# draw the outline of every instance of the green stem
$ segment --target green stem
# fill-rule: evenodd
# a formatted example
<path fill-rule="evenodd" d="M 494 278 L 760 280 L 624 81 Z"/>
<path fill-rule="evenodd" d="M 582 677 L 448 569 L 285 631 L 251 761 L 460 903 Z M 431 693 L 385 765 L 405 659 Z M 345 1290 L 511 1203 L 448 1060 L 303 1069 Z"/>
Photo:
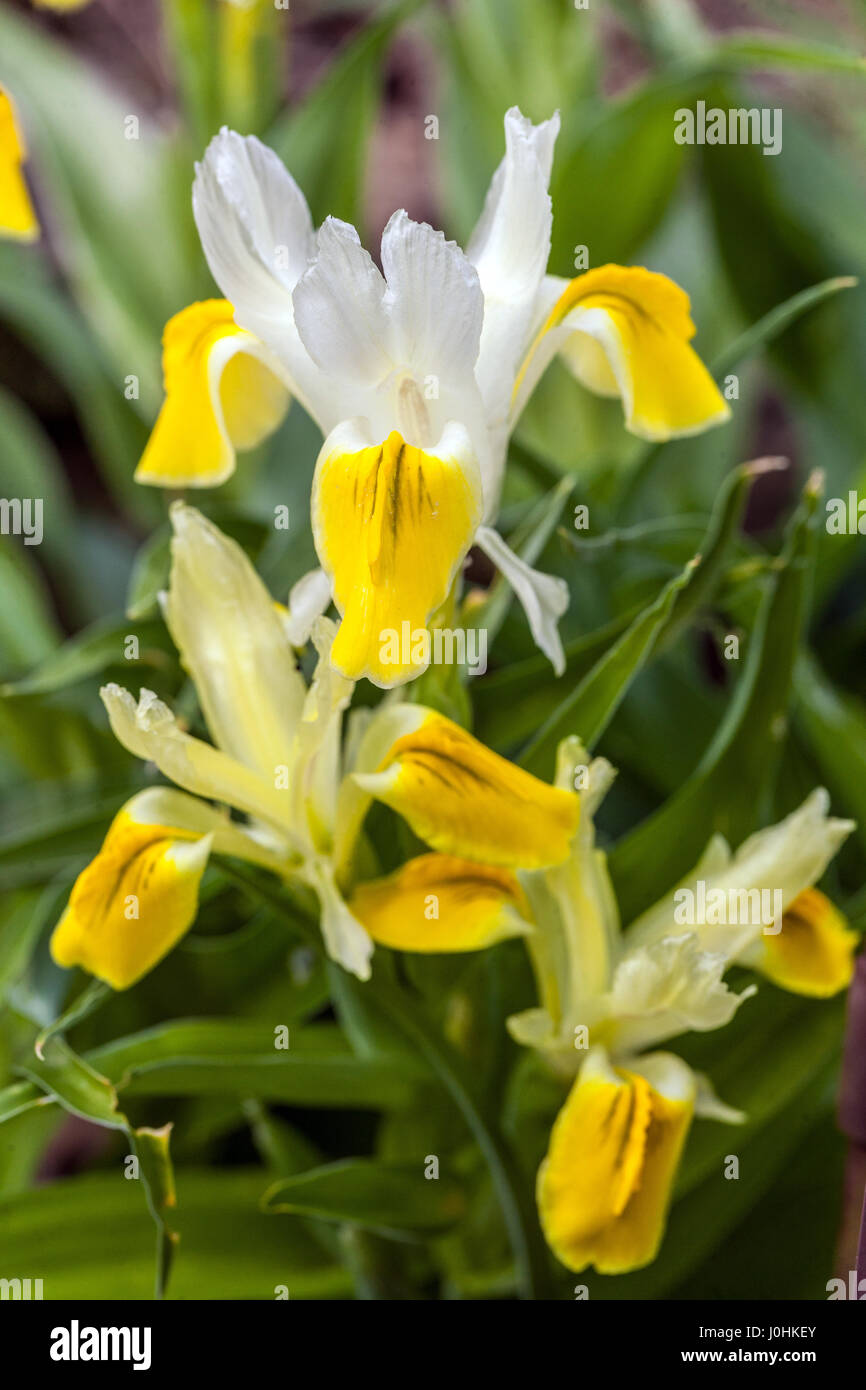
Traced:
<path fill-rule="evenodd" d="M 525 1182 L 505 1139 L 459 1055 L 431 1024 L 417 1000 L 378 974 L 361 987 L 416 1048 L 451 1095 L 485 1157 L 501 1207 L 515 1259 L 518 1289 L 522 1299 L 550 1299 L 550 1262 L 540 1232 L 534 1205 L 527 1195 Z M 222 866 L 226 875 L 287 919 L 321 950 L 321 939 L 311 917 L 296 899 L 288 905 L 280 892 L 262 884 L 246 870 L 232 865 L 231 871 Z"/>

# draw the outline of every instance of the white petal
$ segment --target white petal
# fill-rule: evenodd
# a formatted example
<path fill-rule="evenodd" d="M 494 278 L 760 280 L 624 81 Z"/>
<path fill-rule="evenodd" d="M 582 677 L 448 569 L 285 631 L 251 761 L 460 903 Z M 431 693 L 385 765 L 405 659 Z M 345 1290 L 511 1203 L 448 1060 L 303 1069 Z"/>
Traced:
<path fill-rule="evenodd" d="M 153 786 L 133 796 L 123 809 L 136 824 L 164 826 L 210 836 L 213 851 L 267 867 L 277 872 L 285 872 L 289 864 L 289 846 L 282 847 L 275 836 L 269 846 L 231 819 L 226 811 L 171 787 Z"/>
<path fill-rule="evenodd" d="M 522 301 L 536 292 L 546 269 L 549 254 L 552 219 L 551 201 L 548 191 L 554 147 L 560 125 L 559 114 L 536 126 L 513 107 L 505 115 L 506 152 L 492 179 L 481 216 L 467 248 L 467 254 L 478 270 L 485 296 L 506 301 Z"/>
<path fill-rule="evenodd" d="M 309 864 L 310 880 L 319 897 L 321 905 L 321 930 L 328 954 L 346 970 L 362 980 L 368 979 L 371 973 L 370 962 L 373 951 L 373 943 L 366 931 L 350 911 L 335 884 L 332 867 L 326 859 L 317 858 Z"/>
<path fill-rule="evenodd" d="M 488 555 L 510 584 L 526 613 L 534 640 L 551 662 L 557 675 L 563 674 L 565 667 L 565 657 L 557 625 L 559 619 L 567 609 L 569 600 L 568 586 L 563 579 L 543 574 L 530 566 L 512 551 L 497 532 L 486 526 L 481 526 L 476 533 L 476 544 Z"/>
<path fill-rule="evenodd" d="M 559 114 L 536 127 L 514 107 L 505 116 L 506 153 L 491 182 L 482 214 L 469 245 L 468 256 L 478 270 L 485 301 L 485 315 L 477 373 L 480 386 L 494 421 L 507 416 L 513 384 L 530 339 L 536 298 L 544 277 L 550 250 L 552 210 L 548 189 L 554 146 L 559 129 Z"/>
<path fill-rule="evenodd" d="M 733 1125 L 743 1124 L 748 1117 L 745 1112 L 730 1106 L 719 1098 L 709 1078 L 704 1073 L 695 1073 L 697 1088 L 695 1103 L 695 1112 L 699 1117 Z"/>
<path fill-rule="evenodd" d="M 235 306 L 237 322 L 257 335 L 283 359 L 290 371 L 297 363 L 299 346 L 293 322 L 291 290 L 313 256 L 315 247 L 310 213 L 302 193 L 276 154 L 253 136 L 244 137 L 224 128 L 211 142 L 197 170 L 193 188 L 193 210 L 205 254 L 213 275 L 226 298 Z"/>
<path fill-rule="evenodd" d="M 615 1026 L 615 1047 L 621 1051 L 638 1051 L 686 1031 L 705 1031 L 721 1027 L 730 1021 L 740 1004 L 755 992 L 754 985 L 736 996 L 721 979 L 728 963 L 723 955 L 702 950 L 694 932 L 687 932 L 677 936 L 667 937 L 650 945 L 630 949 L 617 967 L 604 1012 Z"/>
<path fill-rule="evenodd" d="M 368 387 L 375 385 L 392 369 L 387 349 L 388 327 L 384 307 L 385 283 L 381 274 L 360 242 L 356 230 L 348 224 L 329 216 L 319 231 L 316 259 L 296 285 L 293 296 L 295 319 L 300 337 L 313 361 L 330 376 Z M 354 412 L 345 408 L 337 418 L 345 418 Z"/>
<path fill-rule="evenodd" d="M 165 609 L 166 621 L 186 667 L 194 681 L 208 727 L 216 744 L 225 752 L 273 782 L 276 766 L 287 764 L 306 692 L 290 645 L 271 597 L 242 549 L 195 509 L 178 502 L 170 508 L 173 529 L 171 581 Z"/>
<path fill-rule="evenodd" d="M 477 273 L 459 246 L 427 224 L 414 222 L 402 209 L 392 215 L 384 231 L 381 244 L 382 265 L 387 284 L 386 306 L 391 326 L 392 355 L 399 364 L 415 370 L 422 378 L 432 375 L 444 380 L 472 374 L 477 356 L 485 306 Z"/>
<path fill-rule="evenodd" d="M 271 823 L 288 839 L 288 795 L 232 758 L 182 730 L 170 710 L 153 692 L 142 689 L 138 705 L 129 692 L 115 684 L 109 684 L 100 691 L 115 737 L 134 755 L 146 761 L 152 761 L 166 777 L 192 793 L 230 806 Z"/>
<path fill-rule="evenodd" d="M 703 883 L 708 907 L 713 893 L 723 893 L 728 922 L 715 923 L 697 922 L 693 925 L 704 949 L 723 954 L 727 961 L 742 958 L 763 932 L 763 903 L 772 904 L 777 892 L 783 913 L 799 894 L 820 879 L 826 867 L 854 827 L 854 822 L 829 817 L 829 794 L 822 788 L 817 789 L 791 814 L 776 825 L 760 831 L 748 838 L 732 856 L 722 840 L 711 841 L 698 866 L 668 895 L 635 922 L 626 932 L 630 943 L 644 944 L 677 929 L 675 913 L 684 899 L 674 895 L 688 889 L 698 903 L 698 885 Z M 752 904 L 744 899 L 744 894 L 763 895 L 760 912 L 752 911 Z"/>
<path fill-rule="evenodd" d="M 324 614 L 331 602 L 331 589 L 329 576 L 320 567 L 308 572 L 293 586 L 289 594 L 288 615 L 283 621 L 289 640 L 294 647 L 303 647 L 308 642 L 315 620 Z"/>

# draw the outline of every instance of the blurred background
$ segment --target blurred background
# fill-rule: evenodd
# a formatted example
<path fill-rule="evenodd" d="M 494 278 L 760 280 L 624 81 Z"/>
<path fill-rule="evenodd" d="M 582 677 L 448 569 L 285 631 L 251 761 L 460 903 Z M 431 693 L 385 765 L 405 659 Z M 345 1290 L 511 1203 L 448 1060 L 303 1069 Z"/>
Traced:
<path fill-rule="evenodd" d="M 0 536 L 0 999 L 0 1068 L 13 1086 L 17 1052 L 63 1008 L 69 980 L 48 961 L 45 940 L 77 872 L 96 849 L 114 811 L 145 776 L 109 735 L 97 689 L 107 679 L 150 686 L 195 721 L 195 701 L 157 612 L 168 564 L 167 499 L 131 479 L 161 401 L 160 339 L 165 321 L 188 302 L 214 293 L 189 207 L 193 163 L 221 124 L 258 134 L 278 151 L 306 193 L 317 224 L 329 212 L 355 223 L 374 255 L 386 218 L 399 206 L 466 244 L 503 146 L 502 115 L 514 103 L 537 122 L 559 108 L 563 123 L 554 166 L 552 272 L 573 274 L 575 247 L 586 245 L 591 266 L 611 260 L 666 271 L 689 291 L 703 360 L 737 381 L 733 424 L 702 437 L 651 448 L 623 432 L 620 404 L 589 397 L 555 364 L 522 419 L 512 451 L 501 529 L 507 535 L 567 476 L 590 527 L 576 534 L 566 509 L 538 564 L 566 576 L 573 596 L 564 626 L 573 676 L 600 634 L 615 632 L 699 547 L 719 489 L 739 462 L 780 455 L 788 466 L 758 479 L 713 600 L 633 684 L 600 748 L 622 770 L 601 825 L 609 844 L 647 817 L 690 776 L 728 708 L 735 678 L 721 651 L 726 633 L 749 632 L 788 517 L 812 471 L 823 471 L 827 498 L 866 497 L 866 289 L 835 282 L 866 274 L 865 4 L 856 0 L 596 0 L 413 0 L 380 6 L 293 0 L 288 10 L 255 0 L 98 0 L 63 15 L 21 0 L 0 2 L 0 80 L 14 96 L 30 150 L 27 173 L 44 234 L 34 247 L 0 243 L 0 492 L 45 499 L 42 545 Z M 594 1283 L 592 1296 L 763 1297 L 820 1297 L 836 1257 L 846 1270 L 852 1231 L 840 1232 L 845 1145 L 832 1120 L 844 1006 L 789 1004 L 768 987 L 758 1034 L 739 1021 L 704 1052 L 725 1099 L 739 1105 L 750 1074 L 762 1072 L 749 1169 L 722 1217 L 714 1209 L 706 1147 L 686 1175 L 678 1237 L 650 1272 Z M 231 1095 L 142 1103 L 147 1118 L 175 1118 L 175 1160 L 190 1164 L 179 1296 L 268 1296 L 287 1259 L 285 1224 L 254 1212 L 277 1135 L 295 1162 L 369 1150 L 382 1139 L 371 1111 L 296 1106 L 289 1119 Z M 791 718 L 768 812 L 781 816 L 819 781 L 831 788 L 835 811 L 860 821 L 829 886 L 858 927 L 866 923 L 863 858 L 866 841 L 866 560 L 860 534 L 828 535 L 821 505 L 810 616 L 791 678 Z M 73 1117 L 31 1108 L 0 1131 L 0 1191 L 19 1258 L 44 1240 L 56 1295 L 149 1295 L 148 1216 L 114 1178 L 117 1136 Z M 179 1017 L 306 1017 L 328 1006 L 328 980 L 261 911 L 238 942 L 236 890 L 214 874 L 200 926 L 153 976 L 82 1024 L 75 1041 L 89 1047 Z M 241 459 L 230 484 L 192 499 L 248 548 L 278 598 L 315 562 L 307 515 L 318 432 L 296 405 L 275 438 Z M 498 632 L 488 674 L 472 687 L 475 732 L 512 754 L 563 699 L 517 613 Z M 766 158 L 759 146 L 682 147 L 673 140 L 675 110 L 706 104 L 783 109 L 782 153 Z M 448 1266 L 454 1296 L 509 1296 L 496 1232 L 481 1224 L 475 1246 Z M 346 1270 L 304 1230 L 291 1254 L 305 1296 L 353 1296 Z M 548 1092 L 523 1080 L 519 1103 L 543 1113 Z M 528 984 L 516 964 L 502 989 L 518 1008 Z M 456 989 L 456 967 L 444 967 L 424 988 Z M 291 530 L 273 531 L 273 508 L 290 505 Z M 400 1150 L 400 1121 L 390 1117 L 387 1143 Z M 128 635 L 138 637 L 138 659 L 123 658 Z M 504 1074 L 515 1060 L 507 1051 L 490 1062 Z M 477 559 L 470 577 L 482 586 L 491 578 Z M 74 1251 L 87 1229 L 86 1271 Z"/>

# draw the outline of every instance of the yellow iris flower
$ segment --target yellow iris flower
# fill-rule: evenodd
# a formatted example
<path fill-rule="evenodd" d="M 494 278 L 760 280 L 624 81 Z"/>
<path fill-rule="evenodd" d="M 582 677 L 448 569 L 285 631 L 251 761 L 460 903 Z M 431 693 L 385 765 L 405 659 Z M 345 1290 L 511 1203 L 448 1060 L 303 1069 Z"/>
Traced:
<path fill-rule="evenodd" d="M 357 728 L 342 749 L 342 721 L 354 688 L 328 661 L 335 625 L 320 617 L 313 632 L 320 659 L 309 690 L 300 674 L 285 621 L 243 551 L 194 508 L 174 503 L 171 580 L 164 605 L 165 617 L 185 668 L 194 680 L 212 744 L 188 733 L 162 701 L 145 689 L 138 700 L 116 684 L 101 691 L 114 735 L 132 754 L 155 765 L 175 785 L 138 792 L 118 813 L 97 856 L 79 877 L 51 941 L 54 959 L 63 966 L 79 965 L 118 989 L 127 988 L 153 967 L 176 943 L 195 919 L 200 881 L 211 852 L 237 857 L 313 887 L 320 900 L 323 940 L 332 957 L 361 978 L 369 976 L 372 939 L 345 900 L 366 813 L 374 797 L 394 808 L 428 844 L 450 856 L 452 868 L 470 869 L 481 888 L 462 908 L 464 922 L 473 916 L 486 942 L 527 930 L 521 891 L 509 870 L 492 871 L 477 861 L 530 868 L 566 858 L 580 808 L 575 793 L 547 786 L 500 758 L 442 715 L 418 705 L 386 703 Z M 430 892 L 451 892 L 440 876 Z M 505 884 L 509 903 L 491 898 Z"/>
<path fill-rule="evenodd" d="M 248 380 L 246 440 L 261 438 L 280 418 L 273 405 L 275 375 L 317 421 L 325 437 L 316 469 L 312 507 L 313 534 L 326 583 L 317 590 L 322 605 L 333 599 L 343 621 L 331 657 L 342 674 L 393 687 L 424 670 L 423 650 L 396 664 L 383 653 L 381 635 L 408 622 L 423 631 L 448 599 L 470 545 L 480 546 L 504 574 L 527 612 L 534 639 L 560 672 L 564 662 L 557 626 L 569 597 L 563 581 L 539 573 L 515 556 L 495 530 L 509 437 L 532 390 L 556 353 L 589 390 L 621 397 L 627 429 L 653 441 L 693 433 L 727 420 L 729 409 L 693 348 L 688 295 L 665 276 L 637 267 L 602 266 L 568 281 L 546 274 L 553 214 L 548 189 L 559 117 L 534 125 L 514 107 L 505 116 L 505 150 L 466 252 L 429 226 L 396 211 L 381 237 L 381 273 L 350 225 L 329 216 L 316 234 L 304 195 L 275 154 L 256 139 L 224 130 L 212 141 L 196 174 L 192 201 L 205 256 L 226 300 L 203 335 L 196 316 L 175 318 L 166 339 L 166 405 L 138 474 L 139 480 L 173 486 L 193 435 L 202 441 L 183 477 L 191 485 L 212 486 L 225 479 L 246 439 L 221 414 L 221 331 L 230 343 L 233 365 L 244 352 L 257 358 Z M 185 370 L 176 370 L 170 354 L 184 354 Z"/>
<path fill-rule="evenodd" d="M 788 819 L 751 837 L 733 854 L 721 838 L 713 839 L 697 867 L 666 897 L 622 932 L 603 852 L 595 844 L 594 815 L 615 774 L 604 758 L 591 761 L 577 739 L 568 739 L 560 746 L 556 782 L 559 789 L 573 788 L 578 767 L 588 771 L 570 854 L 552 865 L 498 878 L 501 870 L 456 865 L 446 854 L 421 856 L 390 877 L 355 887 L 349 905 L 374 939 L 402 949 L 444 951 L 477 949 L 495 938 L 497 914 L 518 911 L 537 980 L 540 1005 L 508 1020 L 514 1039 L 538 1050 L 571 1087 L 555 1124 L 537 1182 L 538 1208 L 546 1239 L 562 1263 L 577 1272 L 592 1264 L 602 1273 L 621 1273 L 651 1262 L 661 1243 L 674 1177 L 694 1114 L 734 1123 L 744 1118 L 718 1100 L 706 1079 L 659 1045 L 690 1030 L 703 1031 L 724 1026 L 755 987 L 733 994 L 722 977 L 733 962 L 749 965 L 785 989 L 824 998 L 850 983 L 856 937 L 830 902 L 813 885 L 852 828 L 851 822 L 829 818 L 827 793 L 819 788 Z M 425 923 L 424 904 L 441 891 L 440 914 Z"/>

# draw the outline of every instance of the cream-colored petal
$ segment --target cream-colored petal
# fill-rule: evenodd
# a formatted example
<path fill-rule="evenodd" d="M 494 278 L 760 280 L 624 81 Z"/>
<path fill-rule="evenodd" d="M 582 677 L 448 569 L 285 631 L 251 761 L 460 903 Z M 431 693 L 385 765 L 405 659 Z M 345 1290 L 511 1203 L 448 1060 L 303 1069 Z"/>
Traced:
<path fill-rule="evenodd" d="M 286 839 L 290 839 L 288 794 L 232 758 L 182 730 L 170 710 L 153 692 L 142 689 L 138 705 L 128 691 L 112 683 L 100 690 L 115 737 L 134 755 L 146 761 L 152 761 L 169 780 L 195 794 L 233 807 L 276 827 Z"/>
<path fill-rule="evenodd" d="M 173 529 L 171 577 L 164 616 L 186 667 L 195 683 L 202 709 L 214 742 L 225 752 L 274 786 L 278 768 L 287 767 L 305 696 L 304 682 L 296 666 L 294 654 L 271 598 L 243 550 L 194 508 L 176 502 L 170 511 Z"/>

